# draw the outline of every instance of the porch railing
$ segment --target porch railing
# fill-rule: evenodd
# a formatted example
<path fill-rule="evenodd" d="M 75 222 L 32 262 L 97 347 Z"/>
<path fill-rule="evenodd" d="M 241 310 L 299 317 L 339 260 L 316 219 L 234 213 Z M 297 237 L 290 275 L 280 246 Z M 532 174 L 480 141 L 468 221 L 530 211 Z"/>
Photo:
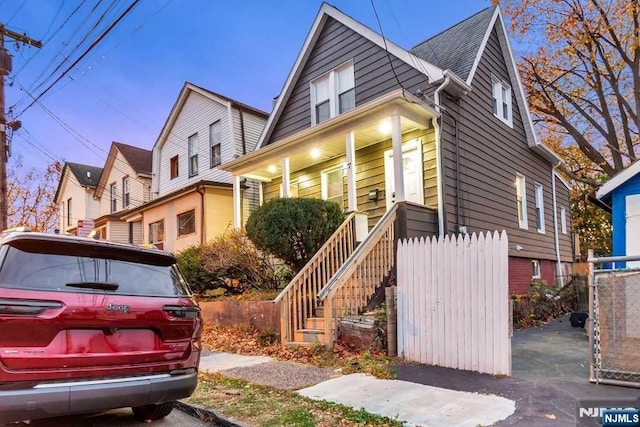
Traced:
<path fill-rule="evenodd" d="M 351 213 L 341 225 L 279 295 L 274 299 L 274 303 L 281 302 L 281 339 L 284 344 L 294 341 L 294 334 L 296 330 L 304 329 L 305 320 L 313 315 L 317 307 L 317 296 L 347 259 L 353 254 L 356 244 L 356 213 Z"/>
<path fill-rule="evenodd" d="M 323 303 L 324 310 L 325 340 L 331 346 L 336 336 L 336 330 L 337 320 L 345 316 L 357 315 L 362 308 L 366 306 L 378 287 L 392 270 L 395 260 L 395 222 L 399 205 L 394 205 L 381 219 L 372 230 L 367 237 L 357 248 L 348 260 L 340 268 L 318 295 L 318 299 Z"/>

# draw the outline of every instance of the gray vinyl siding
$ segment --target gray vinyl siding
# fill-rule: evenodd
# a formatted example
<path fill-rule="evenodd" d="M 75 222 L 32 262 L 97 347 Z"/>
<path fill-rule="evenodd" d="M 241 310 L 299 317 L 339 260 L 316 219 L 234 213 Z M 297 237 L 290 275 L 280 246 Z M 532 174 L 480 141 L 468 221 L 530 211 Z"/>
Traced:
<path fill-rule="evenodd" d="M 356 108 L 398 88 L 398 82 L 393 74 L 386 51 L 329 16 L 302 70 L 280 115 L 276 120 L 275 126 L 266 140 L 268 144 L 311 127 L 310 85 L 311 81 L 350 60 L 354 61 L 355 93 Z M 425 90 L 429 84 L 427 76 L 394 56 L 390 55 L 395 72 L 405 88 L 413 94 L 418 88 Z"/>
<path fill-rule="evenodd" d="M 528 146 L 522 119 L 514 95 L 518 88 L 509 76 L 495 27 L 480 62 L 472 84 L 473 90 L 457 104 L 445 100 L 447 109 L 458 117 L 460 141 L 460 222 L 471 232 L 490 230 L 506 230 L 509 237 L 509 256 L 555 260 L 551 164 L 533 152 Z M 443 118 L 443 171 L 445 183 L 445 209 L 446 231 L 456 230 L 455 202 L 456 182 L 454 131 L 453 121 L 446 113 Z M 492 73 L 501 79 L 512 83 L 513 128 L 509 127 L 492 114 Z M 520 229 L 518 224 L 515 181 L 516 172 L 526 177 L 526 190 L 528 230 Z M 543 185 L 544 197 L 545 235 L 536 230 L 534 183 Z M 515 249 L 517 245 L 523 248 L 519 251 Z"/>
<path fill-rule="evenodd" d="M 438 231 L 438 223 L 437 210 L 407 202 L 408 203 L 401 203 L 398 212 L 398 218 L 401 222 L 404 219 L 405 226 L 404 233 L 402 232 L 403 226 L 396 221 L 397 232 L 399 238 L 416 238 L 432 236 L 436 235 Z M 403 237 L 401 234 L 405 234 Z"/>
<path fill-rule="evenodd" d="M 110 241 L 120 243 L 129 243 L 129 225 L 126 221 L 110 220 L 108 223 L 108 234 L 107 239 Z"/>
<path fill-rule="evenodd" d="M 570 192 L 569 190 L 560 179 L 556 178 L 557 211 L 559 244 L 560 248 L 561 260 L 564 262 L 573 262 L 573 233 L 571 217 L 571 211 Z M 566 214 L 567 234 L 562 233 L 561 215 L 561 207 L 566 208 Z"/>

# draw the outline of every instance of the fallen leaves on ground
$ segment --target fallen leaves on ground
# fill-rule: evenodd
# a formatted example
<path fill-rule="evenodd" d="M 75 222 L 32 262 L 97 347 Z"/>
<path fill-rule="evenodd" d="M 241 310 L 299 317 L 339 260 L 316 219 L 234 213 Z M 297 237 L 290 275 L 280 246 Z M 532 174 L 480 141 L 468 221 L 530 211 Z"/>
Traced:
<path fill-rule="evenodd" d="M 379 378 L 395 378 L 395 373 L 388 367 L 392 360 L 383 353 L 377 352 L 361 351 L 335 343 L 331 350 L 320 344 L 313 344 L 309 347 L 293 346 L 283 347 L 273 332 L 242 328 L 231 328 L 212 325 L 205 325 L 203 332 L 202 341 L 204 347 L 211 350 L 248 355 L 260 355 L 267 356 L 280 360 L 309 364 L 320 367 L 327 367 L 340 368 L 343 373 L 352 373 L 359 372 L 371 374 Z"/>

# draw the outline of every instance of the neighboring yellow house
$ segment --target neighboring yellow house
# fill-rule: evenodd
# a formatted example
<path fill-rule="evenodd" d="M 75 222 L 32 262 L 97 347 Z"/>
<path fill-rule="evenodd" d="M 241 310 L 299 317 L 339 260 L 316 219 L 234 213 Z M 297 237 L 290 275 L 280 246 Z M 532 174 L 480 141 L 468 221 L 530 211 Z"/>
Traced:
<path fill-rule="evenodd" d="M 76 163 L 65 162 L 54 200 L 59 209 L 60 215 L 60 222 L 58 230 L 64 234 L 71 234 L 78 235 L 79 230 L 81 235 L 87 233 L 92 229 L 86 225 L 92 224 L 94 219 L 98 216 L 99 208 L 99 202 L 93 198 L 94 193 L 103 171 L 102 168 Z M 81 225 L 81 230 L 78 229 L 78 225 Z"/>
<path fill-rule="evenodd" d="M 153 172 L 151 202 L 122 214 L 121 219 L 127 222 L 141 221 L 141 238 L 144 243 L 150 243 L 170 252 L 177 252 L 193 245 L 203 243 L 233 226 L 233 179 L 230 173 L 219 169 L 220 164 L 254 150 L 268 117 L 267 113 L 187 82 L 183 87 L 153 148 Z M 257 182 L 247 179 L 238 195 L 244 221 L 259 204 L 261 187 Z"/>

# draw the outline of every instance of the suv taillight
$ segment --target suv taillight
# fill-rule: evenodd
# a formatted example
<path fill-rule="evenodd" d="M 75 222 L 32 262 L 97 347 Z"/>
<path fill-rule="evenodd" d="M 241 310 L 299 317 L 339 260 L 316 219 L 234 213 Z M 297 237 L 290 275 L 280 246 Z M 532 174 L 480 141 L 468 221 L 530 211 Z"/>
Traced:
<path fill-rule="evenodd" d="M 41 314 L 47 310 L 63 308 L 61 302 L 47 301 L 14 299 L 0 299 L 0 316 L 36 316 Z"/>

